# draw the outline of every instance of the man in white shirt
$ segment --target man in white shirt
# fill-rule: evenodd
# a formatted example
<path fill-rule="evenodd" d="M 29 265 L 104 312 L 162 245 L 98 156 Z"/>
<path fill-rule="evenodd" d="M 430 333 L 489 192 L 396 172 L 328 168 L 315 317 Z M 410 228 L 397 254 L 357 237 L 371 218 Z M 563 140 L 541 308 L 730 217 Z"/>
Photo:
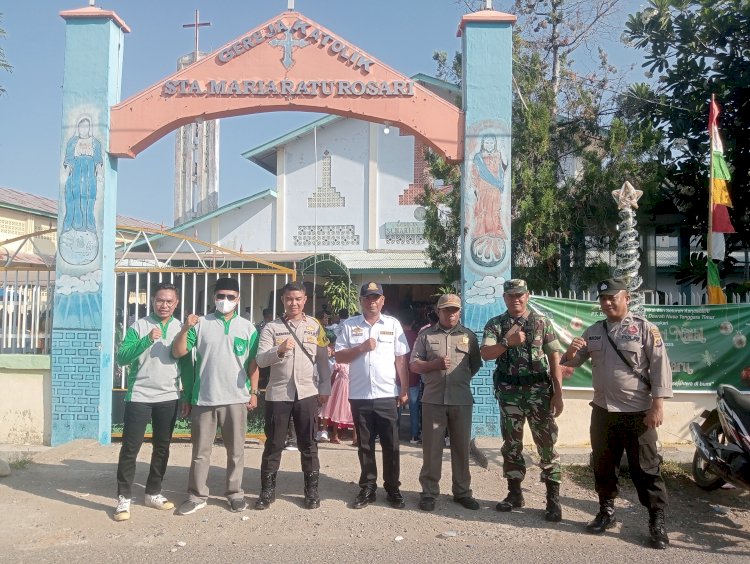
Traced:
<path fill-rule="evenodd" d="M 397 408 L 407 403 L 408 381 L 407 355 L 410 349 L 398 319 L 381 313 L 385 301 L 382 285 L 374 281 L 363 285 L 360 292 L 360 302 L 363 314 L 342 321 L 340 335 L 336 342 L 336 362 L 349 364 L 349 396 L 355 428 L 359 439 L 358 452 L 361 470 L 359 485 L 361 490 L 353 502 L 352 508 L 360 509 L 376 501 L 377 477 L 377 467 L 375 455 L 375 437 L 379 434 L 382 451 L 383 479 L 388 503 L 395 508 L 403 508 L 405 504 L 400 491 L 400 472 L 398 418 Z"/>

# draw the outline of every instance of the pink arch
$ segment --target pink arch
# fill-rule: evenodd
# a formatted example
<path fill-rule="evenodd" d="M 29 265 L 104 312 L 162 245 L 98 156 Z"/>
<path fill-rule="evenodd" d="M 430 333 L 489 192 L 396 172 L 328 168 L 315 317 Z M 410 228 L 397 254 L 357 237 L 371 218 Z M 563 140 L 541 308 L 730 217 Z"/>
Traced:
<path fill-rule="evenodd" d="M 109 153 L 113 156 L 131 158 L 174 129 L 199 119 L 212 119 L 274 111 L 306 111 L 333 114 L 395 125 L 402 131 L 420 138 L 437 152 L 453 162 L 462 161 L 464 114 L 455 106 L 297 12 L 285 12 L 197 62 L 111 108 Z M 271 39 L 283 40 L 288 34 L 291 39 L 307 41 L 307 45 L 291 48 L 292 63 L 287 69 L 281 60 L 285 52 L 282 45 L 271 46 Z M 290 92 L 264 95 L 252 90 L 260 83 L 289 81 L 295 88 Z M 242 89 L 239 93 L 227 94 L 226 86 Z M 330 88 L 326 95 L 319 81 L 325 81 Z M 316 83 L 318 95 L 304 93 L 314 88 Z M 300 83 L 306 83 L 301 92 L 297 90 Z M 225 94 L 218 94 L 223 83 Z"/>

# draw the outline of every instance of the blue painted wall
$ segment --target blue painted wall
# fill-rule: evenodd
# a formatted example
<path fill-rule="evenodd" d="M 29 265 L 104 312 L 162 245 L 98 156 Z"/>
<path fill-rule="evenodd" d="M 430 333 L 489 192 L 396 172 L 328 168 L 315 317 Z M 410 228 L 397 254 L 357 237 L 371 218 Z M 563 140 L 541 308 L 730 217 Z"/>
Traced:
<path fill-rule="evenodd" d="M 95 438 L 105 445 L 111 442 L 111 398 L 114 340 L 114 244 L 116 215 L 117 161 L 106 154 L 109 141 L 109 108 L 120 101 L 123 31 L 109 17 L 67 18 L 63 94 L 59 213 L 52 348 L 52 444 L 57 445 L 79 438 Z"/>
<path fill-rule="evenodd" d="M 481 332 L 488 319 L 506 310 L 502 295 L 502 283 L 511 277 L 510 216 L 512 77 L 512 24 L 505 22 L 467 22 L 462 33 L 463 65 L 463 101 L 465 116 L 464 162 L 462 172 L 462 231 L 464 235 L 462 250 L 462 295 L 464 299 L 463 323 L 478 333 L 481 343 Z M 495 362 L 488 362 L 473 380 L 475 403 L 473 418 L 473 435 L 496 436 L 500 434 L 498 406 L 493 394 L 492 375 Z"/>

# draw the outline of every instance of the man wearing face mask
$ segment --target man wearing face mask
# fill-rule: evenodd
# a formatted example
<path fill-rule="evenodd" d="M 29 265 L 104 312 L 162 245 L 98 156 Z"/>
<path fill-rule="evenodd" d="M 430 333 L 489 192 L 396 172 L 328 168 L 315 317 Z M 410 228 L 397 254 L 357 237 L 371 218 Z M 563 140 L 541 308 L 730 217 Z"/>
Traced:
<path fill-rule="evenodd" d="M 184 385 L 183 397 L 188 401 L 183 407 L 183 416 L 191 415 L 191 429 L 193 447 L 188 486 L 188 499 L 178 509 L 179 515 L 189 515 L 205 507 L 209 492 L 207 482 L 212 447 L 218 425 L 222 430 L 222 438 L 227 451 L 226 497 L 231 511 L 243 511 L 247 506 L 242 488 L 242 478 L 244 467 L 244 445 L 248 410 L 256 409 L 258 390 L 258 371 L 255 359 L 258 342 L 258 335 L 252 323 L 237 314 L 236 309 L 240 294 L 238 281 L 231 278 L 218 278 L 214 290 L 215 312 L 200 318 L 194 314 L 188 316 L 183 327 L 174 340 L 173 354 L 177 359 L 196 349 L 195 380 Z"/>
<path fill-rule="evenodd" d="M 304 479 L 304 508 L 309 509 L 319 508 L 318 484 L 320 464 L 315 440 L 316 418 L 320 405 L 326 404 L 331 390 L 331 369 L 327 354 L 328 341 L 324 329 L 316 318 L 305 316 L 304 307 L 307 299 L 305 285 L 293 281 L 282 288 L 282 296 L 285 312 L 283 317 L 267 322 L 261 333 L 258 351 L 258 364 L 262 367 L 270 366 L 270 378 L 266 389 L 265 420 L 265 432 L 266 438 L 261 466 L 261 493 L 254 507 L 259 510 L 268 509 L 275 499 L 276 478 L 285 444 L 290 419 L 293 421 Z"/>

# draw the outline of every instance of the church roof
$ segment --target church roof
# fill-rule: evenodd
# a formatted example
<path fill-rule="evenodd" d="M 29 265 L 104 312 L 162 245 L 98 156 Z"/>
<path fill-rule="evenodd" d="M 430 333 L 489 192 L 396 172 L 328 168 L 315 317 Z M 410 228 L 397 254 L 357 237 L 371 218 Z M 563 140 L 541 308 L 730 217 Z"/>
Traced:
<path fill-rule="evenodd" d="M 284 146 L 292 141 L 300 139 L 308 135 L 316 128 L 320 128 L 342 119 L 349 119 L 336 115 L 327 115 L 256 147 L 242 153 L 243 157 L 255 163 L 272 174 L 277 174 L 277 161 L 276 152 L 278 148 Z M 461 93 L 461 88 L 456 85 L 438 78 L 420 73 L 410 77 L 415 81 L 421 83 L 431 91 L 453 103 Z"/>
<path fill-rule="evenodd" d="M 0 187 L 0 208 L 11 209 L 21 211 L 35 215 L 51 218 L 57 218 L 57 209 L 58 201 L 54 199 L 9 188 Z M 117 225 L 123 225 L 155 229 L 163 229 L 162 225 L 126 216 L 117 215 Z"/>

